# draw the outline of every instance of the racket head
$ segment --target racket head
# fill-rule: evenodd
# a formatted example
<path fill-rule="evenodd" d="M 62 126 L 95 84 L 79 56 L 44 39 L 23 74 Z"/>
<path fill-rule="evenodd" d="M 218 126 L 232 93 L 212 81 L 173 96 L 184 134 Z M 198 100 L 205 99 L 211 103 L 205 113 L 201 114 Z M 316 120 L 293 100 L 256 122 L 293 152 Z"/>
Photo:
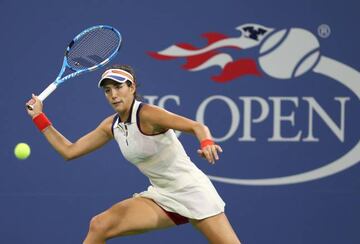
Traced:
<path fill-rule="evenodd" d="M 64 63 L 66 63 L 66 66 L 77 73 L 93 70 L 103 66 L 108 63 L 111 59 L 115 57 L 120 48 L 122 41 L 122 37 L 119 31 L 112 26 L 104 25 L 98 25 L 89 28 L 83 31 L 74 38 L 69 44 L 65 52 Z"/>
<path fill-rule="evenodd" d="M 98 25 L 89 28 L 83 31 L 72 40 L 66 49 L 62 67 L 57 77 L 38 97 L 42 101 L 46 99 L 60 84 L 67 80 L 83 73 L 92 71 L 103 66 L 116 56 L 120 48 L 122 41 L 122 37 L 119 31 L 113 27 L 106 25 Z M 62 77 L 65 72 L 66 68 L 68 68 L 74 72 Z M 27 104 L 27 109 L 32 110 L 33 106 L 31 104 Z"/>

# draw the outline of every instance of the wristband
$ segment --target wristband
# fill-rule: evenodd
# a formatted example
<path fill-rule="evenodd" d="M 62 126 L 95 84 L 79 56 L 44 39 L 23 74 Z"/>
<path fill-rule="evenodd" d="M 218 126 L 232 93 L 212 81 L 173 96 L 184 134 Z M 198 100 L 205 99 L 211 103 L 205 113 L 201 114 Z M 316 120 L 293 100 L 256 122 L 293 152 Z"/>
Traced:
<path fill-rule="evenodd" d="M 205 139 L 201 141 L 200 146 L 201 144 L 201 149 L 202 149 L 207 146 L 210 145 L 214 145 L 214 141 L 210 139 Z"/>
<path fill-rule="evenodd" d="M 49 119 L 48 119 L 44 113 L 40 113 L 40 114 L 34 117 L 33 120 L 33 121 L 36 126 L 41 132 L 51 125 L 52 125 L 52 124 Z"/>

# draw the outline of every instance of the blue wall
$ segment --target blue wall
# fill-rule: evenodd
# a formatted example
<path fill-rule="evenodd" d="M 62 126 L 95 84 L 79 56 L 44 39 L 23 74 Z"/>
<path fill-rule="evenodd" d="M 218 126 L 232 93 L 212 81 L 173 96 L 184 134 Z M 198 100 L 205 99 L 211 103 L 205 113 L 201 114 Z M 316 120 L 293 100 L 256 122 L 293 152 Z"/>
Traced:
<path fill-rule="evenodd" d="M 167 1 L 163 0 L 145 1 L 108 0 L 68 1 L 19 1 L 1 0 L 0 4 L 2 29 L 1 34 L 1 66 L 3 86 L 0 90 L 1 132 L 0 149 L 0 243 L 81 243 L 86 234 L 90 218 L 117 202 L 145 189 L 149 182 L 134 167 L 124 160 L 114 142 L 91 154 L 67 163 L 55 152 L 33 125 L 24 108 L 24 104 L 33 93 L 39 94 L 56 76 L 60 67 L 65 46 L 82 29 L 99 24 L 109 24 L 119 29 L 124 39 L 123 47 L 113 63 L 125 63 L 134 66 L 140 85 L 139 90 L 146 100 L 193 119 L 199 119 L 206 123 L 224 150 L 220 161 L 213 167 L 197 157 L 198 142 L 192 136 L 181 134 L 180 138 L 190 156 L 202 170 L 213 177 L 214 183 L 227 204 L 226 212 L 243 243 L 295 244 L 300 243 L 359 243 L 360 209 L 359 132 L 360 112 L 360 73 L 358 15 L 359 4 L 355 1 L 311 1 L 259 0 L 246 2 L 229 0 Z M 60 87 L 45 102 L 45 111 L 57 129 L 73 141 L 96 127 L 103 118 L 113 113 L 97 84 L 101 70 L 74 79 Z M 123 243 L 184 243 L 206 243 L 205 239 L 189 225 L 125 238 Z M 172 52 L 173 59 L 161 60 L 149 55 L 149 51 L 157 53 L 178 43 L 188 43 L 180 47 L 190 51 L 192 57 L 178 57 Z M 209 56 L 195 56 L 195 50 L 203 54 L 207 45 L 211 49 L 209 55 L 223 54 L 229 62 L 220 59 L 223 69 L 219 65 L 201 69 L 200 65 L 209 60 Z M 31 146 L 32 154 L 26 161 L 17 160 L 13 154 L 14 145 L 23 141 Z M 236 28 L 243 25 L 257 31 L 262 28 L 267 32 L 253 40 L 253 47 L 244 46 L 251 38 L 248 32 Z M 216 47 L 210 45 L 202 34 L 216 31 Z M 235 75 L 221 83 L 213 77 L 223 73 Z M 190 71 L 182 67 L 188 61 L 194 61 L 192 68 L 199 67 L 199 71 Z M 239 46 L 229 47 L 228 43 L 242 35 L 242 39 L 232 42 Z M 237 74 L 246 65 L 244 76 Z M 108 243 L 121 243 L 119 238 Z M 282 39 L 274 40 L 283 33 Z"/>

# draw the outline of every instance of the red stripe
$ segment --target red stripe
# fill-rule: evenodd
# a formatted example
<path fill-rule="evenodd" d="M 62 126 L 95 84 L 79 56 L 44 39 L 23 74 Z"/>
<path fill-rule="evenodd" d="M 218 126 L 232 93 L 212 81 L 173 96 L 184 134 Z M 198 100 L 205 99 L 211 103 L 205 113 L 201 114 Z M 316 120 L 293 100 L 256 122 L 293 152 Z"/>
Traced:
<path fill-rule="evenodd" d="M 223 83 L 232 80 L 241 76 L 248 75 L 261 76 L 261 73 L 257 67 L 257 65 L 255 61 L 251 59 L 240 59 L 226 64 L 222 71 L 223 72 L 219 75 L 211 77 L 214 81 Z"/>
<path fill-rule="evenodd" d="M 216 51 L 210 51 L 202 54 L 191 56 L 186 58 L 187 61 L 186 64 L 182 65 L 183 68 L 188 70 L 191 69 L 195 68 L 199 66 L 214 56 L 218 54 Z"/>
<path fill-rule="evenodd" d="M 208 42 L 208 46 L 209 45 L 216 42 L 221 40 L 226 39 L 229 37 L 221 33 L 213 32 L 208 32 L 210 33 L 206 33 L 202 34 L 202 37 L 206 38 Z"/>
<path fill-rule="evenodd" d="M 150 56 L 155 59 L 160 60 L 169 60 L 177 58 L 177 57 L 165 55 L 160 54 L 156 52 L 150 51 L 148 52 L 147 52 L 149 56 Z"/>
<path fill-rule="evenodd" d="M 192 50 L 192 51 L 201 49 L 202 48 L 198 48 L 191 44 L 187 43 L 179 43 L 175 45 L 179 47 L 180 47 L 180 48 L 188 50 Z"/>

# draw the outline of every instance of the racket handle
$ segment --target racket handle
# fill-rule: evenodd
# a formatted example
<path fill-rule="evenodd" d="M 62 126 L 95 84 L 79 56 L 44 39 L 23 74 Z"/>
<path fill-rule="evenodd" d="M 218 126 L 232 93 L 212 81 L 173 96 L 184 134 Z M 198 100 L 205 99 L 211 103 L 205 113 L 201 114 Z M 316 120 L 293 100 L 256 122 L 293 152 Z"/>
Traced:
<path fill-rule="evenodd" d="M 56 83 L 52 83 L 38 96 L 39 100 L 43 101 L 57 88 L 57 84 Z"/>
<path fill-rule="evenodd" d="M 38 97 L 40 101 L 44 101 L 57 87 L 57 84 L 55 83 L 51 83 Z M 33 105 L 29 105 L 31 104 L 27 105 L 27 107 L 29 110 L 33 110 Z"/>

